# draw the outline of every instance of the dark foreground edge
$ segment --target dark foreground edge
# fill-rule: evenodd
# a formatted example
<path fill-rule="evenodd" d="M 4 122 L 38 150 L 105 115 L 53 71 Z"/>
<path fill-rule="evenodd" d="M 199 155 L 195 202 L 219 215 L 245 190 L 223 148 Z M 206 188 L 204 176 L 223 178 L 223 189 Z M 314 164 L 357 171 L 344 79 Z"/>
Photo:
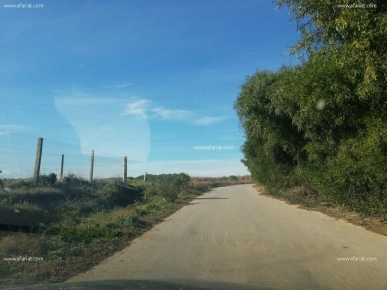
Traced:
<path fill-rule="evenodd" d="M 66 283 L 61 283 L 25 286 L 14 286 L 0 287 L 0 289 L 30 290 L 34 289 L 45 290 L 50 290 L 59 289 L 63 290 L 67 289 L 76 290 L 80 289 L 85 290 L 93 289 L 100 290 L 104 289 L 111 290 L 115 289 L 128 290 L 146 289 L 151 290 L 177 290 L 181 289 L 188 290 L 197 290 L 201 289 L 212 290 L 282 290 L 278 288 L 248 284 L 244 284 L 225 282 L 202 280 L 195 280 L 175 279 L 171 280 L 163 279 L 158 280 L 110 280 L 90 281 Z"/>

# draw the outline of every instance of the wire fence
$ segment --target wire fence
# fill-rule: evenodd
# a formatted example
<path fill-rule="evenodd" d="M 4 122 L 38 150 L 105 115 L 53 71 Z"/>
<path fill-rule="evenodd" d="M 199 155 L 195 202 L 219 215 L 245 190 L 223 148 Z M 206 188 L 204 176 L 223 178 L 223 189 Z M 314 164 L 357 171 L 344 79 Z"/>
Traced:
<path fill-rule="evenodd" d="M 28 178 L 33 177 L 34 173 L 37 149 L 38 137 L 16 132 L 5 131 L 0 131 L 0 178 L 6 179 L 19 178 Z M 43 142 L 40 167 L 40 175 L 55 173 L 59 179 L 61 171 L 62 155 L 64 155 L 63 172 L 64 177 L 70 174 L 74 174 L 79 177 L 89 180 L 91 163 L 91 154 L 92 148 L 87 150 L 76 145 L 49 138 L 43 138 Z M 101 156 L 98 152 L 94 151 L 94 155 L 93 178 L 122 178 L 123 174 L 123 158 L 105 156 Z"/>

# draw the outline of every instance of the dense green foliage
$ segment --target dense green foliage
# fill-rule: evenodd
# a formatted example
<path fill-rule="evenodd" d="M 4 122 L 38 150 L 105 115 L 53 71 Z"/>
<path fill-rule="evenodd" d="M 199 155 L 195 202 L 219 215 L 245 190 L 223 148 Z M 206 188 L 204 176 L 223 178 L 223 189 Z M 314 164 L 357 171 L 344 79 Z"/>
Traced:
<path fill-rule="evenodd" d="M 297 66 L 283 67 L 276 72 L 259 71 L 246 80 L 234 105 L 247 139 L 242 148 L 245 158 L 242 162 L 249 168 L 254 179 L 266 185 L 271 194 L 278 195 L 293 186 L 301 185 L 306 186 L 337 203 L 368 214 L 379 215 L 387 214 L 387 75 L 387 5 L 378 3 L 376 8 L 348 8 L 337 6 L 341 4 L 348 4 L 347 1 L 330 1 L 282 0 L 277 3 L 282 7 L 288 7 L 296 20 L 302 37 L 299 43 L 292 47 L 291 52 L 304 56 Z"/>

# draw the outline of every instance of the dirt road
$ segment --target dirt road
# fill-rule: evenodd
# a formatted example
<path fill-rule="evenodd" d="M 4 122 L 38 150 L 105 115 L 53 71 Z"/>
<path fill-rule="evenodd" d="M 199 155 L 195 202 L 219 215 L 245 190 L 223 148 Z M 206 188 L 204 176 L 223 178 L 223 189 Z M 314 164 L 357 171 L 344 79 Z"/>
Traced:
<path fill-rule="evenodd" d="M 131 246 L 117 253 L 90 271 L 72 278 L 68 282 L 88 280 L 115 279 L 203 279 L 264 285 L 286 289 L 387 289 L 387 237 L 370 232 L 340 220 L 336 220 L 320 213 L 299 209 L 293 205 L 261 195 L 250 185 L 238 185 L 228 187 L 218 188 L 201 196 L 174 214 L 145 234 L 132 242 Z M 338 258 L 354 258 L 374 259 L 372 261 L 338 261 Z"/>

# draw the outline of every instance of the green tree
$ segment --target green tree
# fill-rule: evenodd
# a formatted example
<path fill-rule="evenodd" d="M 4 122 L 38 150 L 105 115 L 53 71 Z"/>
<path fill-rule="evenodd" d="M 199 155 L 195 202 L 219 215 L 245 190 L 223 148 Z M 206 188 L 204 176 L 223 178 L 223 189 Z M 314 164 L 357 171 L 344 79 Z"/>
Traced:
<path fill-rule="evenodd" d="M 387 89 L 387 26 L 386 3 L 377 3 L 375 8 L 354 9 L 344 7 L 348 2 L 344 0 L 337 1 L 280 0 L 276 3 L 281 7 L 288 7 L 303 38 L 291 48 L 291 53 L 298 54 L 302 60 L 298 66 L 282 68 L 276 72 L 261 71 L 246 80 L 234 105 L 247 139 L 242 148 L 245 157 L 242 161 L 249 169 L 254 179 L 267 185 L 272 193 L 279 193 L 282 189 L 295 184 L 305 184 L 339 202 L 361 211 L 373 214 L 387 214 L 387 113 L 387 105 L 385 93 Z M 364 5 L 376 5 L 370 1 L 363 1 Z"/>

